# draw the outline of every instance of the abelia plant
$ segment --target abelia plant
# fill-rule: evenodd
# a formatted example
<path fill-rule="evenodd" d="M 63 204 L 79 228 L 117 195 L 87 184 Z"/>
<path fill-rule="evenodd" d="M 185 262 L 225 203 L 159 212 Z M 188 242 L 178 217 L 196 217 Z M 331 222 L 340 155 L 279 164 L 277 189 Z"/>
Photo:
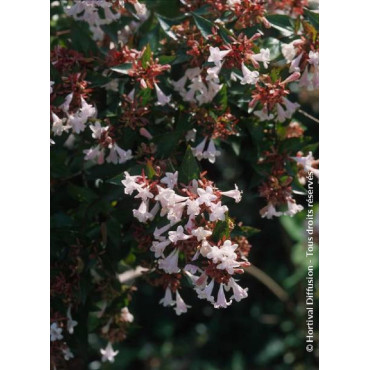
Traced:
<path fill-rule="evenodd" d="M 186 313 L 190 307 L 183 299 L 183 292 L 190 288 L 197 299 L 205 300 L 217 310 L 248 297 L 248 288 L 240 285 L 238 280 L 249 267 L 249 232 L 254 225 L 246 226 L 232 214 L 244 197 L 261 197 L 263 201 L 259 217 L 270 219 L 284 215 L 292 217 L 304 209 L 294 195 L 303 193 L 307 173 L 312 172 L 318 177 L 318 161 L 313 157 L 318 147 L 309 134 L 317 129 L 317 119 L 303 109 L 304 98 L 319 88 L 319 50 L 318 13 L 309 9 L 307 1 L 220 0 L 214 1 L 176 0 L 177 16 L 168 18 L 155 11 L 160 1 L 114 0 L 52 1 L 51 78 L 50 90 L 51 110 L 52 207 L 51 360 L 54 368 L 64 368 L 66 363 L 82 356 L 73 350 L 73 336 L 83 320 L 93 320 L 94 324 L 90 330 L 106 340 L 100 350 L 101 362 L 114 362 L 117 354 L 114 344 L 125 339 L 134 320 L 129 305 L 136 290 L 135 278 L 141 278 L 162 291 L 161 305 L 173 308 L 177 316 Z M 225 157 L 243 161 L 250 172 L 250 183 L 238 182 L 230 188 L 215 184 L 214 173 L 218 170 L 226 178 Z"/>

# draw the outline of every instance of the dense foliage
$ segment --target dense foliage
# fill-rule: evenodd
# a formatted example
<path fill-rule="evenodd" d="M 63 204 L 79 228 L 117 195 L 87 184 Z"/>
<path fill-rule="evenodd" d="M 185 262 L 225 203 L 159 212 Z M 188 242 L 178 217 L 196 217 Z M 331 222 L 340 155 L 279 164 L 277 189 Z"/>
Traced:
<path fill-rule="evenodd" d="M 316 369 L 317 353 L 307 358 L 304 343 L 306 320 L 304 305 L 306 264 L 307 184 L 313 184 L 314 213 L 317 218 L 318 136 L 319 33 L 317 5 L 303 0 L 262 1 L 254 0 L 184 0 L 122 1 L 51 1 L 51 336 L 51 365 L 57 369 L 272 369 Z M 314 219 L 313 236 L 315 249 L 318 241 L 318 219 Z M 317 258 L 316 254 L 311 262 L 317 275 Z"/>

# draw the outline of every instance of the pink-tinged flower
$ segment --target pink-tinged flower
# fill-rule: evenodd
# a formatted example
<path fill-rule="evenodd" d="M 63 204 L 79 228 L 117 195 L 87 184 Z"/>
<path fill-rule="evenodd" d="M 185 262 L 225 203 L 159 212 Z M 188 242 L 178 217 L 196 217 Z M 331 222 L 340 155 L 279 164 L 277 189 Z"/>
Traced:
<path fill-rule="evenodd" d="M 167 287 L 165 291 L 165 296 L 158 302 L 161 304 L 165 307 L 172 306 L 176 303 L 175 302 L 172 297 L 172 293 L 169 287 Z"/>
<path fill-rule="evenodd" d="M 319 177 L 319 170 L 315 168 L 312 167 L 312 165 L 315 160 L 312 154 L 312 152 L 309 152 L 307 156 L 303 157 L 292 157 L 292 159 L 296 161 L 298 164 L 302 165 L 305 172 L 312 172 L 318 179 Z"/>
<path fill-rule="evenodd" d="M 127 322 L 132 323 L 134 320 L 134 316 L 130 313 L 128 308 L 126 307 L 125 307 L 121 309 L 121 317 L 124 322 Z"/>
<path fill-rule="evenodd" d="M 171 95 L 166 96 L 156 83 L 154 84 L 155 88 L 157 97 L 157 101 L 156 105 L 163 106 L 169 104 L 171 100 Z"/>
<path fill-rule="evenodd" d="M 182 225 L 178 226 L 176 231 L 169 231 L 168 236 L 169 234 L 169 239 L 172 243 L 176 244 L 178 241 L 185 240 L 191 238 L 191 235 L 187 235 L 184 233 L 184 229 Z"/>
<path fill-rule="evenodd" d="M 217 197 L 213 192 L 213 191 L 212 187 L 208 186 L 207 186 L 205 190 L 201 188 L 198 188 L 197 191 L 199 198 L 197 199 L 199 204 L 204 204 L 207 206 L 211 206 L 211 202 L 212 202 L 217 199 Z"/>
<path fill-rule="evenodd" d="M 152 219 L 152 215 L 149 211 L 148 206 L 148 202 L 143 200 L 138 209 L 136 210 L 135 208 L 133 211 L 133 215 L 138 221 L 142 223 L 146 223 L 149 219 Z"/>
<path fill-rule="evenodd" d="M 197 241 L 199 241 L 203 240 L 212 235 L 212 231 L 204 229 L 203 227 L 199 227 L 196 229 L 192 230 L 192 235 L 196 237 L 197 239 Z"/>
<path fill-rule="evenodd" d="M 300 64 L 303 54 L 302 52 L 299 56 L 292 60 L 289 70 L 289 73 L 298 72 L 300 72 Z"/>
<path fill-rule="evenodd" d="M 186 313 L 188 308 L 192 307 L 190 306 L 185 304 L 184 300 L 183 300 L 178 291 L 176 291 L 176 305 L 174 308 L 177 315 L 181 315 L 182 313 Z"/>
<path fill-rule="evenodd" d="M 58 117 L 56 114 L 52 113 L 52 122 L 53 120 L 52 129 L 54 135 L 59 136 L 63 134 L 63 132 L 67 131 L 72 127 L 64 124 L 65 120 Z"/>
<path fill-rule="evenodd" d="M 167 231 L 172 227 L 172 224 L 170 223 L 164 226 L 159 229 L 156 227 L 154 232 L 153 234 L 155 239 L 160 240 L 162 234 Z"/>
<path fill-rule="evenodd" d="M 85 150 L 83 152 L 85 155 L 84 159 L 86 160 L 90 160 L 100 165 L 104 163 L 105 150 L 98 145 L 96 147 Z"/>
<path fill-rule="evenodd" d="M 309 54 L 309 58 L 308 62 L 312 65 L 317 67 L 319 64 L 319 52 L 310 51 Z"/>
<path fill-rule="evenodd" d="M 192 148 L 192 152 L 195 157 L 199 160 L 203 159 L 203 153 L 207 138 L 204 138 L 203 141 L 194 148 Z"/>
<path fill-rule="evenodd" d="M 225 295 L 224 290 L 223 288 L 224 284 L 220 284 L 219 291 L 218 290 L 217 300 L 215 304 L 214 302 L 214 307 L 217 308 L 226 308 L 233 302 L 231 301 L 227 302 Z"/>
<path fill-rule="evenodd" d="M 152 245 L 150 249 L 151 251 L 155 253 L 155 258 L 164 257 L 163 253 L 165 249 L 171 242 L 170 240 L 164 240 L 164 241 L 157 242 L 159 241 L 153 241 Z"/>
<path fill-rule="evenodd" d="M 290 118 L 292 117 L 292 116 L 300 106 L 300 104 L 291 102 L 291 101 L 284 97 L 282 99 L 284 104 L 286 108 L 286 113 L 289 119 Z"/>
<path fill-rule="evenodd" d="M 221 154 L 220 151 L 216 150 L 216 148 L 213 140 L 211 138 L 210 140 L 206 151 L 203 152 L 203 158 L 206 159 L 211 163 L 215 163 L 216 157 L 220 155 Z"/>
<path fill-rule="evenodd" d="M 196 291 L 198 294 L 198 298 L 203 299 L 207 299 L 209 302 L 214 303 L 214 296 L 213 298 L 212 293 L 214 286 L 214 279 L 212 279 L 210 283 L 203 289 L 201 289 L 197 288 Z"/>
<path fill-rule="evenodd" d="M 239 191 L 239 190 L 236 184 L 235 185 L 235 189 L 233 190 L 228 191 L 220 193 L 224 196 L 230 197 L 234 199 L 236 203 L 239 203 L 241 201 L 242 195 L 242 191 Z"/>
<path fill-rule="evenodd" d="M 217 204 L 211 203 L 211 206 L 210 221 L 215 221 L 219 220 L 224 221 L 225 219 L 225 214 L 228 210 L 228 207 L 224 205 L 221 204 L 221 202 L 220 200 Z"/>
<path fill-rule="evenodd" d="M 60 108 L 66 113 L 68 113 L 71 101 L 72 101 L 73 97 L 73 92 L 69 94 L 68 94 L 65 99 L 64 103 L 58 108 Z"/>
<path fill-rule="evenodd" d="M 252 112 L 261 120 L 259 121 L 263 122 L 268 120 L 272 120 L 274 117 L 274 115 L 270 113 L 269 115 L 266 107 L 265 107 L 261 110 Z"/>
<path fill-rule="evenodd" d="M 167 274 L 172 274 L 180 272 L 178 265 L 179 250 L 178 249 L 174 249 L 167 257 L 158 261 L 158 265 L 160 269 L 164 270 Z"/>
<path fill-rule="evenodd" d="M 133 158 L 131 150 L 126 151 L 121 148 L 115 143 L 114 143 L 111 148 L 109 154 L 106 159 L 108 163 L 117 164 L 122 164 L 132 159 Z"/>
<path fill-rule="evenodd" d="M 180 80 L 176 81 L 172 81 L 172 85 L 174 86 L 174 90 L 180 93 L 186 93 L 185 85 L 188 79 L 186 75 L 184 75 Z"/>
<path fill-rule="evenodd" d="M 135 197 L 135 198 L 139 198 L 143 200 L 143 201 L 147 201 L 148 199 L 152 199 L 154 196 L 152 192 L 150 190 L 149 186 L 146 186 L 144 183 L 141 187 L 140 185 L 136 190 L 138 191 L 138 193 Z"/>
<path fill-rule="evenodd" d="M 105 349 L 100 349 L 100 352 L 102 356 L 102 362 L 106 362 L 107 361 L 111 363 L 113 363 L 115 360 L 115 356 L 120 352 L 118 351 L 114 351 L 114 350 L 111 343 L 109 342 L 106 347 Z"/>
<path fill-rule="evenodd" d="M 262 49 L 261 48 L 260 53 L 252 55 L 251 57 L 254 61 L 258 62 L 262 62 L 264 66 L 264 68 L 268 68 L 268 65 L 270 61 L 270 50 L 268 49 Z"/>
<path fill-rule="evenodd" d="M 188 199 L 186 202 L 187 210 L 187 215 L 191 216 L 195 216 L 199 215 L 200 211 L 200 207 L 199 203 L 197 199 L 195 200 Z"/>
<path fill-rule="evenodd" d="M 121 181 L 123 185 L 125 188 L 124 192 L 126 193 L 124 194 L 132 195 L 133 191 L 137 191 L 140 186 L 140 185 L 136 183 L 136 180 L 141 176 L 132 176 L 126 171 L 124 172 L 125 178 L 125 179 Z"/>
<path fill-rule="evenodd" d="M 231 50 L 220 50 L 219 47 L 212 47 L 212 45 L 209 49 L 210 53 L 210 56 L 209 56 L 207 61 L 210 62 L 215 62 L 213 63 L 217 66 L 221 66 L 221 62 L 225 56 L 231 52 Z"/>
<path fill-rule="evenodd" d="M 142 128 L 141 127 L 139 131 L 140 135 L 141 135 L 149 140 L 152 140 L 153 138 L 153 137 L 148 130 L 143 127 Z"/>
<path fill-rule="evenodd" d="M 281 105 L 282 104 L 277 103 L 276 105 L 277 111 L 277 121 L 280 122 L 284 122 L 289 116 L 289 114 L 285 111 Z"/>
<path fill-rule="evenodd" d="M 272 219 L 275 215 L 275 217 L 279 217 L 283 215 L 283 213 L 282 212 L 278 212 L 273 204 L 270 203 L 260 211 L 261 213 L 261 217 L 263 218 Z"/>
<path fill-rule="evenodd" d="M 292 199 L 293 200 L 288 200 L 287 204 L 288 206 L 288 210 L 283 214 L 292 217 L 296 214 L 303 210 L 305 208 L 301 205 L 297 205 L 297 203 Z"/>
<path fill-rule="evenodd" d="M 167 185 L 169 188 L 173 189 L 176 184 L 177 186 L 178 176 L 178 171 L 177 171 L 174 173 L 166 172 L 165 174 L 166 176 L 161 179 L 160 182 Z"/>
<path fill-rule="evenodd" d="M 92 138 L 99 140 L 100 139 L 102 134 L 107 131 L 109 127 L 108 126 L 104 127 L 102 127 L 100 121 L 97 121 L 93 124 L 89 125 L 89 127 L 92 132 Z"/>
<path fill-rule="evenodd" d="M 241 85 L 249 84 L 254 85 L 256 84 L 259 78 L 259 72 L 257 71 L 250 71 L 246 66 L 244 63 L 242 63 L 241 68 L 243 75 L 243 76 L 240 81 Z"/>
<path fill-rule="evenodd" d="M 248 288 L 243 288 L 239 286 L 233 278 L 230 278 L 228 285 L 228 287 L 233 289 L 233 296 L 230 298 L 233 299 L 237 302 L 239 302 L 243 299 L 248 297 L 247 290 L 248 292 Z"/>
<path fill-rule="evenodd" d="M 284 57 L 288 63 L 291 63 L 294 58 L 296 54 L 296 49 L 294 43 L 294 41 L 288 44 L 283 44 L 281 48 L 282 49 L 282 53 Z"/>

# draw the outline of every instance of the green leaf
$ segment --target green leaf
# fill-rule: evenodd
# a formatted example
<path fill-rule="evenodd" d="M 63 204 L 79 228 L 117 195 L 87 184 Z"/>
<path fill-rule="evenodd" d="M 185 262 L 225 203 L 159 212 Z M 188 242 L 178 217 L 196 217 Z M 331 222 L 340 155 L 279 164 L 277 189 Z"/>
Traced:
<path fill-rule="evenodd" d="M 243 226 L 237 225 L 233 231 L 233 234 L 240 235 L 242 235 L 248 238 L 260 232 L 261 230 L 250 226 L 246 226 L 242 225 Z"/>
<path fill-rule="evenodd" d="M 191 180 L 200 178 L 200 173 L 198 164 L 195 158 L 194 157 L 190 146 L 188 146 L 185 153 L 184 157 L 179 170 L 179 182 L 186 184 L 188 184 Z"/>
<path fill-rule="evenodd" d="M 213 231 L 212 238 L 217 242 L 223 238 L 223 237 L 227 238 L 231 237 L 230 236 L 229 219 L 227 213 L 224 221 L 218 221 Z"/>
<path fill-rule="evenodd" d="M 316 31 L 319 31 L 319 13 L 314 12 L 308 9 L 304 9 L 304 13 L 305 17 L 309 20 L 311 24 L 315 27 Z"/>
<path fill-rule="evenodd" d="M 213 24 L 208 20 L 200 16 L 195 13 L 192 13 L 194 20 L 196 25 L 200 31 L 203 37 L 207 39 L 209 35 L 213 35 L 212 30 Z"/>
<path fill-rule="evenodd" d="M 148 67 L 152 55 L 152 51 L 150 45 L 151 44 L 147 44 L 147 45 L 141 59 L 142 64 L 143 68 L 147 68 L 147 65 Z"/>
<path fill-rule="evenodd" d="M 132 63 L 126 63 L 110 68 L 110 70 L 111 70 L 118 73 L 123 74 L 128 74 L 128 71 L 132 69 Z"/>
<path fill-rule="evenodd" d="M 166 34 L 171 38 L 175 40 L 177 40 L 177 38 L 173 31 L 171 31 L 171 27 L 177 23 L 172 20 L 157 14 L 155 14 L 161 27 Z"/>
<path fill-rule="evenodd" d="M 294 32 L 294 27 L 291 22 L 291 18 L 289 16 L 285 15 L 278 14 L 274 14 L 266 17 L 269 22 L 271 25 L 271 27 L 279 31 L 282 35 L 287 36 L 291 36 Z"/>

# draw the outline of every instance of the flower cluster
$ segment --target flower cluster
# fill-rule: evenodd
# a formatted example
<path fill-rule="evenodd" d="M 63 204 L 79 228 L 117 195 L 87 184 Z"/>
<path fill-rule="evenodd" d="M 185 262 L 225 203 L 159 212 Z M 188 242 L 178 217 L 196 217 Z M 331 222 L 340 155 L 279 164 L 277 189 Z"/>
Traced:
<path fill-rule="evenodd" d="M 215 233 L 221 222 L 226 223 L 228 228 L 232 222 L 228 217 L 228 207 L 222 204 L 222 197 L 232 197 L 236 202 L 240 202 L 242 193 L 236 185 L 234 190 L 222 192 L 206 179 L 194 180 L 187 186 L 178 183 L 178 172 L 172 173 L 168 172 L 158 181 L 151 181 L 144 175 L 132 176 L 125 171 L 125 178 L 122 182 L 125 188 L 125 194 L 132 195 L 141 200 L 139 208 L 133 210 L 133 215 L 141 224 L 153 221 L 156 216 L 166 219 L 166 224 L 154 230 L 152 244 L 150 248 L 156 259 L 156 265 L 158 269 L 169 275 L 182 273 L 189 277 L 199 298 L 206 299 L 213 304 L 215 308 L 226 307 L 234 300 L 238 302 L 242 299 L 247 297 L 246 289 L 242 289 L 232 275 L 243 273 L 243 269 L 249 265 L 244 252 L 238 251 L 238 244 L 225 237 L 220 240 L 215 241 Z M 165 306 L 174 306 L 175 310 L 178 315 L 187 311 L 188 307 L 184 302 L 177 289 L 171 289 L 174 284 L 165 286 L 165 296 L 160 302 Z M 228 302 L 226 299 L 224 290 L 232 289 L 233 294 Z M 179 254 L 184 257 L 183 267 L 179 266 Z M 214 296 L 214 284 L 219 284 L 217 296 Z M 171 293 L 175 293 L 175 301 Z"/>

